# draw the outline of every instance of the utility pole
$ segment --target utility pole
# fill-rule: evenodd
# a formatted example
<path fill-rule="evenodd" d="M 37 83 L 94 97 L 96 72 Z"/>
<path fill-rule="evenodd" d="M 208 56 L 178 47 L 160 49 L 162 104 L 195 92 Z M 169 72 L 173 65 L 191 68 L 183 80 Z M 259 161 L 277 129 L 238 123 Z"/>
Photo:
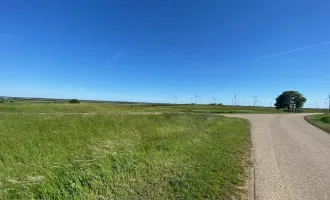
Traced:
<path fill-rule="evenodd" d="M 328 108 L 330 111 L 330 94 L 328 92 L 328 97 L 329 98 L 325 99 L 329 101 L 328 105 L 329 107 Z"/>

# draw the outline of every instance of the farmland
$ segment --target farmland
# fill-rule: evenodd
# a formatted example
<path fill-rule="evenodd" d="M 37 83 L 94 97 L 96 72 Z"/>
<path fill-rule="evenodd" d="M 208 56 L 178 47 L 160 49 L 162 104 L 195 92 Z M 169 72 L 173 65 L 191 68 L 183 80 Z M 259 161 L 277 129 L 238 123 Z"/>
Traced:
<path fill-rule="evenodd" d="M 130 104 L 108 103 L 90 103 L 72 104 L 66 103 L 44 102 L 26 101 L 21 102 L 7 103 L 0 104 L 0 112 L 32 113 L 97 113 L 130 112 L 183 112 L 206 113 L 251 113 L 249 114 L 257 113 L 283 113 L 284 110 L 277 110 L 273 107 L 263 107 L 241 106 L 230 106 L 208 105 L 198 105 L 188 104 L 182 105 L 176 104 L 172 105 L 168 104 L 163 105 L 155 104 Z M 319 109 L 315 109 L 301 108 L 300 112 L 314 113 L 323 112 L 323 110 Z"/>
<path fill-rule="evenodd" d="M 250 151 L 251 147 L 249 125 L 248 120 L 229 118 L 217 115 L 180 112 L 191 107 L 121 105 L 84 103 L 80 104 L 6 103 L 0 105 L 0 199 L 106 199 L 125 199 L 129 198 L 142 199 L 149 199 L 205 198 L 216 199 L 240 198 L 248 193 L 244 188 L 248 176 L 247 169 L 250 165 Z M 204 106 L 195 106 L 199 110 Z M 134 115 L 128 115 L 124 113 L 134 113 Z"/>

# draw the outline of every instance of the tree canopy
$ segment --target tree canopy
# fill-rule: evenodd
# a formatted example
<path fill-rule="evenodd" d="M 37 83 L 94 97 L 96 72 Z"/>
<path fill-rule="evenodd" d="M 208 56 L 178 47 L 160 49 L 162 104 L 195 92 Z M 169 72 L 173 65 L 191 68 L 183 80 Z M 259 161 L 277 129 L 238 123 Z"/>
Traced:
<path fill-rule="evenodd" d="M 77 99 L 72 99 L 68 102 L 71 103 L 79 103 L 81 102 Z"/>
<path fill-rule="evenodd" d="M 284 91 L 283 93 L 276 98 L 276 103 L 274 104 L 276 107 L 276 109 L 285 108 L 287 108 L 288 111 L 290 111 L 290 108 L 301 108 L 307 100 L 302 94 L 297 91 Z"/>

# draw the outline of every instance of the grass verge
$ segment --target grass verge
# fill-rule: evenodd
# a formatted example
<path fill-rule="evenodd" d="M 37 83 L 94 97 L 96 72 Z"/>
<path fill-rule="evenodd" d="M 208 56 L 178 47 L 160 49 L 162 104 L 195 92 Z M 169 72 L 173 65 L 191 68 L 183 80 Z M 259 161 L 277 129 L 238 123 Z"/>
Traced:
<path fill-rule="evenodd" d="M 305 119 L 312 124 L 317 127 L 329 133 L 330 133 L 330 114 L 320 114 L 318 115 L 311 115 L 305 116 Z"/>
<path fill-rule="evenodd" d="M 189 114 L 138 115 L 80 115 L 0 113 L 0 199 L 173 199 L 191 199 L 195 198 L 222 199 L 240 198 L 246 192 L 243 188 L 247 176 L 246 169 L 250 164 L 249 157 L 251 145 L 250 139 L 249 122 L 243 119 L 227 118 L 221 116 Z"/>

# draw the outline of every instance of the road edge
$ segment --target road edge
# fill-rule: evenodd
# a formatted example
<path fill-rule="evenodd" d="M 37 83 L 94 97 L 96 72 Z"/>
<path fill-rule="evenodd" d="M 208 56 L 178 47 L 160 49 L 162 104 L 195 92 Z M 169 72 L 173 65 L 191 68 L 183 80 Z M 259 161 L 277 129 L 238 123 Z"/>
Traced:
<path fill-rule="evenodd" d="M 245 184 L 245 188 L 247 192 L 246 196 L 241 199 L 248 200 L 254 200 L 255 198 L 255 177 L 254 160 L 253 154 L 252 152 L 250 158 L 251 166 L 248 167 L 247 171 L 248 177 Z"/>
<path fill-rule="evenodd" d="M 256 196 L 255 185 L 255 161 L 254 157 L 255 153 L 255 150 L 253 142 L 252 129 L 252 125 L 251 121 L 245 118 L 242 118 L 238 116 L 229 116 L 225 114 L 213 114 L 223 116 L 227 118 L 235 118 L 244 120 L 249 123 L 248 124 L 249 128 L 248 130 L 249 136 L 249 142 L 248 146 L 249 146 L 247 153 L 246 151 L 245 159 L 243 160 L 245 168 L 245 174 L 247 175 L 245 179 L 244 186 L 243 184 L 242 188 L 244 191 L 241 195 L 240 199 L 247 200 L 254 200 Z"/>
<path fill-rule="evenodd" d="M 305 116 L 304 117 L 305 121 L 306 121 L 317 128 L 318 128 L 330 134 L 329 130 L 326 129 L 321 126 L 320 126 L 316 123 L 309 119 L 308 117 L 312 115 L 307 115 Z"/>
<path fill-rule="evenodd" d="M 245 169 L 246 173 L 248 176 L 245 183 L 244 188 L 246 192 L 242 199 L 247 200 L 254 200 L 255 198 L 255 172 L 254 163 L 255 165 L 254 158 L 254 149 L 252 139 L 252 125 L 250 121 L 246 119 L 243 119 L 248 121 L 249 125 L 250 142 L 249 145 L 250 149 L 249 149 L 247 157 L 245 161 L 245 162 L 249 163 L 248 164 Z"/>

